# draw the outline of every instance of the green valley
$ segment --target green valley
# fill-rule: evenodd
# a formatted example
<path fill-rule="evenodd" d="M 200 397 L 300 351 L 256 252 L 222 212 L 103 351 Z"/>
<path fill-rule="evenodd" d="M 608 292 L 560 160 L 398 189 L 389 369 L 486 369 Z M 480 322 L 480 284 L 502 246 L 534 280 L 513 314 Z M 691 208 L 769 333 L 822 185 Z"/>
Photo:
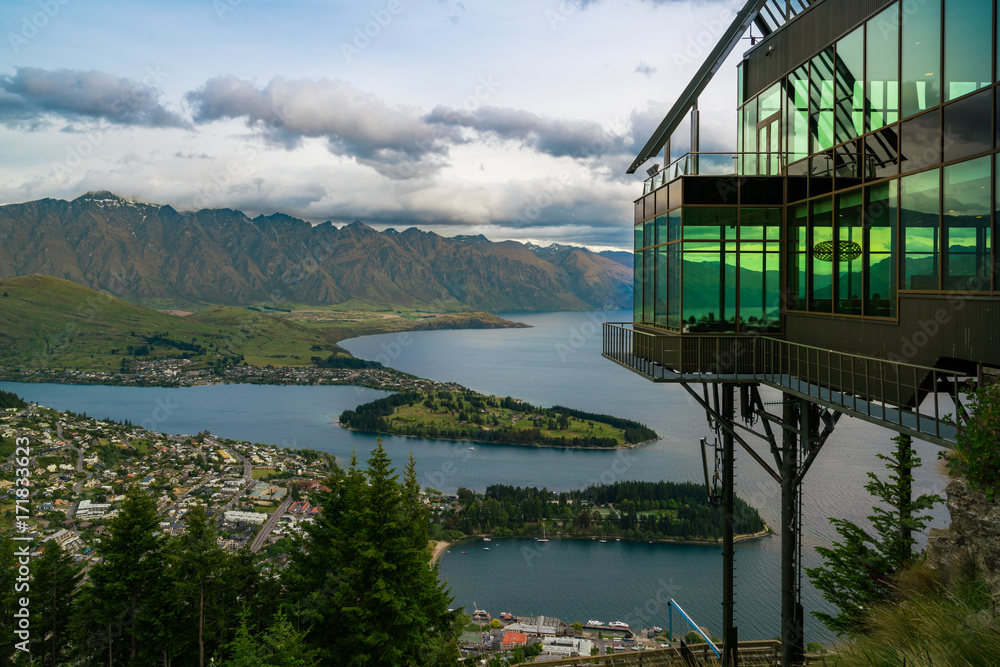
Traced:
<path fill-rule="evenodd" d="M 104 372 L 130 371 L 146 363 L 167 360 L 183 364 L 184 371 L 217 370 L 239 366 L 278 367 L 369 368 L 379 364 L 357 360 L 336 344 L 339 340 L 360 335 L 426 328 L 495 328 L 518 325 L 487 313 L 452 313 L 442 314 L 394 310 L 380 304 L 352 303 L 336 308 L 297 307 L 293 305 L 240 307 L 219 305 L 196 313 L 175 314 L 145 308 L 63 279 L 39 275 L 0 280 L 0 369 L 7 379 L 17 379 L 20 369 Z"/>

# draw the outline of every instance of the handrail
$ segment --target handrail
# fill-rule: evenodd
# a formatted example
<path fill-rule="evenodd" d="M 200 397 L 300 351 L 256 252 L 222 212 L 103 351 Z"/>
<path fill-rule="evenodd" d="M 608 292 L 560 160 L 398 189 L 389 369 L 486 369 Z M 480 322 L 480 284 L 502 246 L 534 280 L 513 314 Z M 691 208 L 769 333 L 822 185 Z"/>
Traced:
<path fill-rule="evenodd" d="M 961 371 L 832 350 L 764 335 L 715 334 L 681 335 L 658 334 L 635 329 L 632 323 L 606 322 L 604 326 L 604 356 L 657 382 L 761 382 L 878 424 L 891 426 L 895 430 L 947 446 L 954 444 L 955 426 L 943 420 L 939 388 L 944 386 L 955 407 L 953 421 L 964 418 L 959 381 L 967 376 Z M 923 404 L 928 395 L 933 395 L 933 404 L 924 408 Z"/>
<path fill-rule="evenodd" d="M 638 651 L 621 652 L 609 654 L 539 661 L 529 664 L 540 664 L 553 667 L 584 666 L 621 666 L 634 664 L 652 667 L 687 667 L 689 663 L 685 659 L 677 647 Z M 738 653 L 749 655 L 764 655 L 769 664 L 777 665 L 782 642 L 774 640 L 756 640 L 752 641 L 738 642 Z M 708 644 L 691 644 L 686 646 L 705 664 L 718 664 L 718 659 L 711 651 Z"/>
<path fill-rule="evenodd" d="M 746 158 L 751 158 L 755 159 L 761 156 L 778 159 L 779 172 L 788 166 L 790 153 L 786 151 L 727 151 L 723 152 L 713 151 L 707 152 L 687 152 L 672 161 L 643 181 L 643 194 L 648 194 L 680 176 L 689 175 L 701 175 L 701 160 L 705 157 L 705 162 L 711 164 L 719 164 L 712 161 L 713 157 L 728 157 L 734 161 L 732 172 L 728 173 L 710 173 L 705 175 L 723 176 L 728 175 L 744 175 L 777 176 L 781 174 L 742 174 L 738 166 L 739 160 Z"/>

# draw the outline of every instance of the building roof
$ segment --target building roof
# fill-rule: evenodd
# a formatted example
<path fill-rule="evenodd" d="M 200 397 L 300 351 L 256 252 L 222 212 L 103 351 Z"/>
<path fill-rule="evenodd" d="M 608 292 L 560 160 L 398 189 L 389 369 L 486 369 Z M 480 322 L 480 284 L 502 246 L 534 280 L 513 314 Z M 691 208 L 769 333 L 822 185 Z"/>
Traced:
<path fill-rule="evenodd" d="M 519 632 L 508 632 L 503 635 L 502 644 L 526 644 L 527 640 L 527 635 Z"/>

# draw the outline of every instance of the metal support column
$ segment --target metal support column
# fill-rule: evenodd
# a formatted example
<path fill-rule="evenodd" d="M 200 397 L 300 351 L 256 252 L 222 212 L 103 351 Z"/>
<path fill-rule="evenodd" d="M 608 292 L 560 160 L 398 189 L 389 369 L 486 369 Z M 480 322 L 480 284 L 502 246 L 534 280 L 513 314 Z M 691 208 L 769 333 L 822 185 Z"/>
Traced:
<path fill-rule="evenodd" d="M 801 664 L 803 652 L 803 623 L 798 575 L 799 561 L 798 556 L 800 519 L 799 514 L 799 487 L 795 482 L 798 471 L 799 443 L 795 428 L 799 423 L 800 400 L 789 394 L 783 394 L 783 422 L 785 426 L 782 436 L 781 507 L 781 573 L 782 625 L 781 629 L 782 647 L 782 667 L 790 667 Z"/>
<path fill-rule="evenodd" d="M 735 455 L 733 434 L 731 429 L 724 429 L 723 438 L 723 607 L 723 667 L 735 667 L 738 663 L 738 637 L 734 617 L 734 595 L 735 563 L 734 534 L 734 461 Z M 735 388 L 732 384 L 722 384 L 722 405 L 721 416 L 731 426 L 735 418 L 734 396 Z"/>

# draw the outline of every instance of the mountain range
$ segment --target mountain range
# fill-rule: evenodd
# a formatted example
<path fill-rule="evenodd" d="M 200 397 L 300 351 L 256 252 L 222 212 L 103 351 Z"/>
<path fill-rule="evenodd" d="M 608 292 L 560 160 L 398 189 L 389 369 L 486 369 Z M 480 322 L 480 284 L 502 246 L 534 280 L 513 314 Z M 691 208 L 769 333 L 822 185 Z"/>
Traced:
<path fill-rule="evenodd" d="M 135 302 L 158 307 L 195 308 L 213 304 L 244 305 L 256 303 L 335 304 L 353 299 L 441 310 L 537 311 L 631 308 L 632 267 L 613 250 L 605 256 L 580 247 L 557 245 L 542 247 L 510 241 L 492 242 L 483 236 L 445 237 L 416 229 L 378 231 L 358 221 L 339 228 L 329 222 L 316 225 L 281 213 L 251 218 L 233 209 L 209 209 L 183 213 L 169 206 L 132 201 L 107 192 L 92 192 L 71 201 L 50 199 L 0 206 L 0 278 L 39 274 L 55 276 Z"/>

